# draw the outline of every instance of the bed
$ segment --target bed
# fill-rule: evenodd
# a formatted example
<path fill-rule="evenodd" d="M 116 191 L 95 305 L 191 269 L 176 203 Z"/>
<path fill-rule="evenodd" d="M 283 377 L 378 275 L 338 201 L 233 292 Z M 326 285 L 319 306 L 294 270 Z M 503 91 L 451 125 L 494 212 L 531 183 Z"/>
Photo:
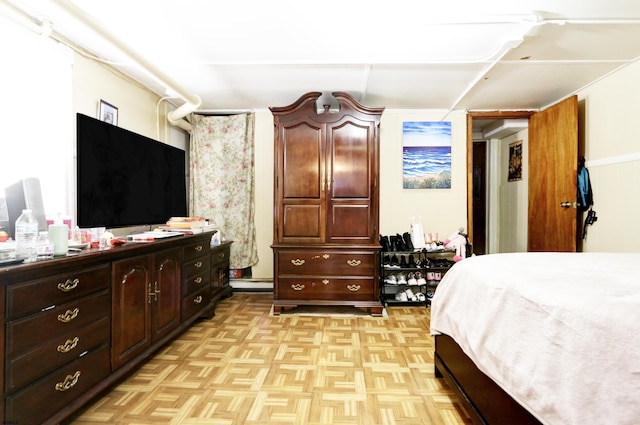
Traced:
<path fill-rule="evenodd" d="M 512 253 L 470 257 L 455 264 L 443 278 L 432 300 L 431 311 L 431 332 L 435 339 L 435 364 L 437 376 L 442 376 L 458 396 L 465 409 L 476 424 L 543 424 L 547 425 L 636 424 L 640 421 L 640 408 L 637 401 L 640 396 L 640 253 Z"/>

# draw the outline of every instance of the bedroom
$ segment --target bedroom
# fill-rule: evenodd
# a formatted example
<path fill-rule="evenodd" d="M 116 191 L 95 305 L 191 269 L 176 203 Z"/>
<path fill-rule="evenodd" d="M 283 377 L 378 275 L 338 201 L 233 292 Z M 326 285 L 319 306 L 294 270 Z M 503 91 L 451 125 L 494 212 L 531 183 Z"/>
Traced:
<path fill-rule="evenodd" d="M 628 88 L 636 86 L 640 76 L 640 67 L 637 62 L 576 93 L 583 108 L 584 126 L 581 130 L 584 138 L 594 189 L 599 220 L 590 230 L 584 247 L 585 251 L 637 251 L 636 243 L 640 235 L 634 220 L 636 208 L 640 202 L 636 183 L 639 177 L 637 141 L 640 131 L 634 123 L 639 101 Z M 445 234 L 466 224 L 466 111 L 453 111 L 449 117 L 454 128 L 452 170 L 454 183 L 450 190 L 435 193 L 401 190 L 401 126 L 404 121 L 429 121 L 441 119 L 443 110 L 415 109 L 388 109 L 382 117 L 381 153 L 382 167 L 380 222 L 382 234 L 391 234 L 407 228 L 413 214 L 419 214 L 425 229 Z M 24 99 L 14 97 L 16 102 L 25 101 L 25 106 L 3 101 L 2 114 L 18 128 L 5 131 L 6 140 L 19 140 L 24 133 L 18 130 L 26 126 L 16 112 L 20 110 L 45 110 L 51 113 L 61 105 L 60 109 L 72 112 L 62 114 L 68 136 L 57 142 L 55 146 L 60 151 L 68 148 L 70 120 L 76 110 L 95 116 L 97 102 L 103 97 L 119 107 L 121 112 L 119 125 L 154 138 L 157 134 L 155 114 L 158 96 L 105 66 L 74 54 L 72 76 L 73 96 L 64 103 L 48 99 L 34 102 L 33 98 L 44 99 L 40 93 L 32 93 Z M 272 277 L 271 250 L 272 221 L 270 216 L 272 207 L 273 168 L 270 161 L 256 161 L 256 213 L 260 262 L 254 269 L 254 277 L 266 280 Z M 273 118 L 267 110 L 256 110 L 256 158 L 272 158 Z M 179 130 L 161 124 L 160 138 L 177 144 L 184 143 L 186 137 Z M 3 78 L 2 85 L 13 86 L 16 80 Z M 9 87 L 3 87 L 3 93 L 9 93 Z"/>

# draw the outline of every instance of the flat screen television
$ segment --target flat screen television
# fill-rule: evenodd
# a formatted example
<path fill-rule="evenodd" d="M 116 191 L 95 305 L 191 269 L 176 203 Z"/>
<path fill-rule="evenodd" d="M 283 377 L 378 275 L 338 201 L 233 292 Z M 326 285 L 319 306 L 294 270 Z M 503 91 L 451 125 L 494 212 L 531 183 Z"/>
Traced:
<path fill-rule="evenodd" d="M 186 170 L 185 151 L 88 116 L 77 113 L 77 183 L 76 187 L 77 217 L 77 225 L 82 228 L 100 227 L 115 228 L 134 226 L 163 224 L 172 216 L 187 216 Z"/>

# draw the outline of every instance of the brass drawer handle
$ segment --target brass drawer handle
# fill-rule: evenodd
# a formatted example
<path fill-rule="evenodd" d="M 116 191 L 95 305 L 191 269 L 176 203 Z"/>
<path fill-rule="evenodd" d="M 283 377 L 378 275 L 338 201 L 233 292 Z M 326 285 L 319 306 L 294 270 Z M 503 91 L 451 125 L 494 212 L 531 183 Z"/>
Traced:
<path fill-rule="evenodd" d="M 356 267 L 360 265 L 361 264 L 361 260 L 353 259 L 355 260 L 347 260 L 347 264 L 353 267 Z"/>
<path fill-rule="evenodd" d="M 330 255 L 328 254 L 323 254 L 322 258 L 323 256 L 323 260 L 324 259 L 326 260 L 330 258 Z"/>
<path fill-rule="evenodd" d="M 194 283 L 196 284 L 200 284 L 203 281 L 202 277 L 198 277 L 194 279 Z"/>
<path fill-rule="evenodd" d="M 65 343 L 57 346 L 57 351 L 61 353 L 67 353 L 74 349 L 78 344 L 79 340 L 79 337 L 75 336 L 72 341 L 68 339 Z"/>
<path fill-rule="evenodd" d="M 81 374 L 81 372 L 80 371 L 76 371 L 73 375 L 67 375 L 64 381 L 56 383 L 55 388 L 56 391 L 60 391 L 62 392 L 70 389 L 77 384 L 78 381 Z"/>
<path fill-rule="evenodd" d="M 79 283 L 79 279 L 75 278 L 77 279 L 70 280 L 72 279 L 68 279 L 63 283 L 61 282 L 57 284 L 57 288 L 62 291 L 65 292 L 69 292 L 77 287 Z"/>
<path fill-rule="evenodd" d="M 304 289 L 305 287 L 305 285 L 303 284 L 292 284 L 291 286 L 293 290 L 298 291 L 300 291 Z"/>
<path fill-rule="evenodd" d="M 202 303 L 203 299 L 203 297 L 199 295 L 200 296 L 198 296 L 193 300 L 195 304 L 199 304 Z"/>
<path fill-rule="evenodd" d="M 200 252 L 203 250 L 203 246 L 201 245 L 197 245 L 199 246 L 194 247 L 195 251 Z"/>
<path fill-rule="evenodd" d="M 79 312 L 79 308 L 75 308 L 72 310 L 68 310 L 64 313 L 59 314 L 57 317 L 58 320 L 63 323 L 67 323 L 70 322 L 78 316 Z"/>
<path fill-rule="evenodd" d="M 330 281 L 328 279 L 324 279 L 323 278 L 322 283 L 325 285 L 329 284 Z"/>
<path fill-rule="evenodd" d="M 360 290 L 361 288 L 361 286 L 359 285 L 353 284 L 355 285 L 347 285 L 347 289 L 353 292 L 356 292 Z"/>
<path fill-rule="evenodd" d="M 296 260 L 291 260 L 291 263 L 296 266 L 300 266 L 304 264 L 305 264 L 305 260 L 301 259 L 294 259 Z"/>
<path fill-rule="evenodd" d="M 226 253 L 219 253 L 218 256 L 218 258 L 222 260 L 226 258 Z"/>
<path fill-rule="evenodd" d="M 204 264 L 200 261 L 199 261 L 195 263 L 194 262 L 194 266 L 197 268 L 201 268 L 203 265 Z"/>

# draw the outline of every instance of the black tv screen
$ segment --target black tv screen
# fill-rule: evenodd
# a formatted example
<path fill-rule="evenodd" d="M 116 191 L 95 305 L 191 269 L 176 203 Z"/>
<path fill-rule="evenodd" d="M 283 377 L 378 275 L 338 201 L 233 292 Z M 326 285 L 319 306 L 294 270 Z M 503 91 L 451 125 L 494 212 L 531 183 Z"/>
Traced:
<path fill-rule="evenodd" d="M 82 228 L 101 227 L 113 228 L 143 225 L 152 225 L 165 223 L 172 216 L 187 216 L 187 207 L 185 151 L 88 116 L 77 113 L 77 190 L 76 194 L 77 206 L 77 225 Z"/>

